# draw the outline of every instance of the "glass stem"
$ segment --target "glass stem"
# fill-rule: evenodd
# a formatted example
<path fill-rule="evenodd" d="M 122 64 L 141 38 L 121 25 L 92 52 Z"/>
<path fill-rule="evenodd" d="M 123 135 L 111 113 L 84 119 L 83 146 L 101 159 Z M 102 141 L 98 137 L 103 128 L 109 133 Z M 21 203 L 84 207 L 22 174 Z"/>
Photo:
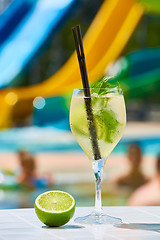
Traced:
<path fill-rule="evenodd" d="M 95 205 L 94 214 L 99 215 L 101 215 L 103 211 L 102 209 L 101 192 L 101 188 L 102 176 L 104 164 L 104 160 L 102 159 L 98 160 L 94 160 L 92 163 L 92 166 L 94 171 L 95 179 Z"/>

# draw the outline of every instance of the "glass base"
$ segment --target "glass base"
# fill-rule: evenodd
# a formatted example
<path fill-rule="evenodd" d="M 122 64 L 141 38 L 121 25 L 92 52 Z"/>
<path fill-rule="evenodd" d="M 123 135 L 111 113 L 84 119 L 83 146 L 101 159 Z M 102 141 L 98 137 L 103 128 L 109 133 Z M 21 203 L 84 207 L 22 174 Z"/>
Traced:
<path fill-rule="evenodd" d="M 119 218 L 114 217 L 104 214 L 97 214 L 93 212 L 94 213 L 92 213 L 88 215 L 83 217 L 79 217 L 74 220 L 76 223 L 85 224 L 121 224 L 122 222 L 123 221 Z"/>

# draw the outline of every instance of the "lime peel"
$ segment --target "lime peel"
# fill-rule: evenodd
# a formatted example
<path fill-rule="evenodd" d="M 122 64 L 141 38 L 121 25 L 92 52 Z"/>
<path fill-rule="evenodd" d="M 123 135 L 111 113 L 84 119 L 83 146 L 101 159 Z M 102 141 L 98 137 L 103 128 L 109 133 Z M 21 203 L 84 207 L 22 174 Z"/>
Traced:
<path fill-rule="evenodd" d="M 52 191 L 49 191 L 41 194 L 36 198 L 35 203 L 35 211 L 40 221 L 49 226 L 60 226 L 66 224 L 71 218 L 74 214 L 75 210 L 75 199 L 68 193 L 62 191 L 56 190 Z"/>

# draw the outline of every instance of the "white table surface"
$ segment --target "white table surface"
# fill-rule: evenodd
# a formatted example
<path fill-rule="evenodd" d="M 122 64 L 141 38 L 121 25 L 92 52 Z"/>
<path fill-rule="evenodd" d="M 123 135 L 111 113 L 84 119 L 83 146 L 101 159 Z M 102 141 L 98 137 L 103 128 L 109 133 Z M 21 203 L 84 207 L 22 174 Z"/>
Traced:
<path fill-rule="evenodd" d="M 65 225 L 61 227 L 57 228 L 50 228 L 41 223 L 38 219 L 33 209 L 22 209 L 4 210 L 0 210 L 0 240 L 64 240 L 81 240 L 79 239 L 86 240 L 123 240 L 160 240 L 160 207 L 104 207 L 104 212 L 109 214 L 112 216 L 120 217 L 123 221 L 123 224 L 119 226 L 105 225 L 99 225 L 101 226 L 93 225 L 82 225 L 74 223 L 74 218 L 78 216 L 83 216 L 91 212 L 92 208 L 84 207 L 77 207 L 74 217 Z"/>

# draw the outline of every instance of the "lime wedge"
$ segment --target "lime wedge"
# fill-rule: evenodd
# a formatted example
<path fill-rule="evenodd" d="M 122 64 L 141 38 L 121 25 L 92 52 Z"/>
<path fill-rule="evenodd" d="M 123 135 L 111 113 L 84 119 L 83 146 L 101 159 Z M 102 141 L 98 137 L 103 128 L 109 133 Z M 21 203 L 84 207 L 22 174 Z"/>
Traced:
<path fill-rule="evenodd" d="M 35 211 L 40 221 L 48 226 L 52 226 L 56 227 L 61 226 L 65 224 L 71 219 L 74 214 L 75 210 L 75 199 L 68 193 L 61 191 L 56 190 L 52 191 L 49 191 L 41 194 L 36 198 L 35 203 Z"/>

